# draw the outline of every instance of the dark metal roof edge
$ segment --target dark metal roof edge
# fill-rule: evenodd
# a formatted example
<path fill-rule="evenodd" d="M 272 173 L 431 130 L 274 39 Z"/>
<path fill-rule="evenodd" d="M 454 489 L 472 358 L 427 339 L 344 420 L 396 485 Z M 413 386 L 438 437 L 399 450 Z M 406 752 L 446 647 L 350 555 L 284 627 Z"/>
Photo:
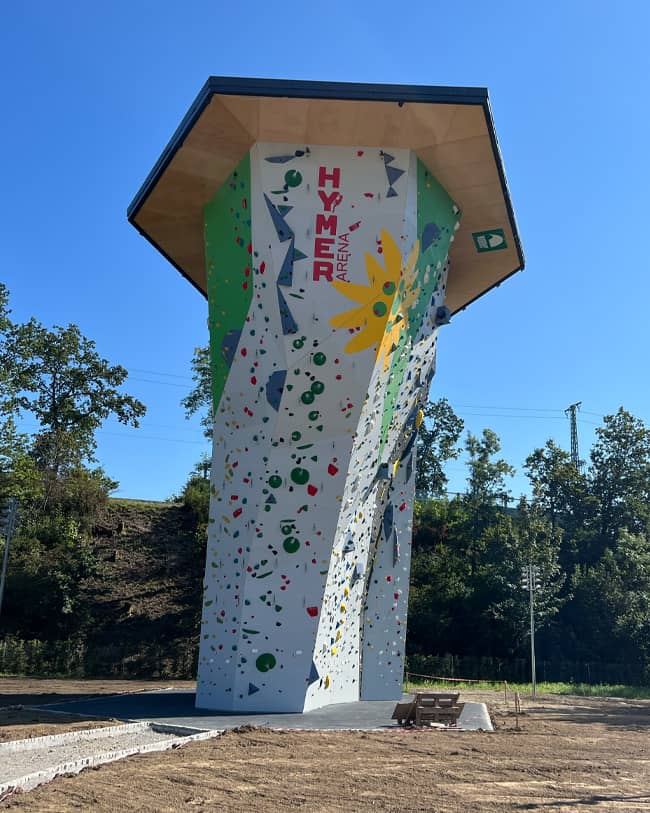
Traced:
<path fill-rule="evenodd" d="M 363 83 L 335 82 L 322 81 L 223 77 L 210 77 L 205 84 L 210 86 L 213 93 L 220 93 L 228 95 L 247 95 L 292 98 L 313 98 L 339 100 L 449 103 L 458 104 L 482 103 L 488 96 L 487 88 Z"/>
<path fill-rule="evenodd" d="M 294 98 L 313 98 L 339 100 L 409 102 L 451 104 L 478 104 L 485 105 L 488 99 L 488 92 L 486 88 L 431 86 L 410 86 L 404 85 L 348 83 L 298 80 L 252 79 L 232 77 L 209 77 L 205 83 L 127 209 L 127 219 L 135 226 L 134 219 L 155 185 L 171 161 L 214 94 L 260 96 Z"/>
<path fill-rule="evenodd" d="M 503 161 L 498 141 L 489 98 L 487 93 L 483 106 L 487 127 L 489 133 L 493 151 L 495 163 L 497 168 L 511 228 L 513 235 L 520 265 L 512 273 L 523 270 L 525 266 L 525 258 L 510 194 Z"/>
<path fill-rule="evenodd" d="M 479 299 L 486 295 L 493 290 L 498 287 L 504 282 L 517 273 L 524 269 L 521 265 L 517 267 L 504 277 L 483 291 L 456 310 L 452 312 L 451 316 L 454 316 L 460 313 Z M 453 260 L 452 262 L 450 272 L 450 274 L 453 274 Z"/>
<path fill-rule="evenodd" d="M 130 221 L 140 234 L 195 288 L 206 300 L 207 298 L 207 291 L 203 291 L 199 285 L 185 272 L 183 268 L 179 265 L 158 245 L 156 241 L 151 238 L 148 233 L 137 224 L 134 220 L 130 220 Z"/>
<path fill-rule="evenodd" d="M 182 145 L 186 135 L 192 128 L 209 102 L 212 92 L 210 88 L 210 78 L 204 84 L 184 117 L 138 191 L 131 202 L 127 210 L 127 219 L 134 225 L 134 218 L 157 182 L 173 158 L 175 154 Z"/>

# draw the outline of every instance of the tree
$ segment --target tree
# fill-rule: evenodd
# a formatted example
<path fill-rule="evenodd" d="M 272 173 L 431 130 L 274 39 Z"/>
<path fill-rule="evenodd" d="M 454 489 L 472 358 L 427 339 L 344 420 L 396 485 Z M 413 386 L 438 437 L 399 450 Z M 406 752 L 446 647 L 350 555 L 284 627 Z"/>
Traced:
<path fill-rule="evenodd" d="M 13 329 L 13 324 L 10 318 L 9 299 L 8 289 L 0 282 L 0 432 L 4 431 L 4 423 L 13 413 L 15 409 L 13 398 L 15 391 L 12 380 L 16 367 L 15 360 L 8 346 L 8 341 Z"/>
<path fill-rule="evenodd" d="M 595 520 L 597 513 L 597 500 L 590 492 L 589 483 L 586 476 L 577 470 L 571 459 L 570 454 L 556 445 L 552 440 L 548 440 L 544 447 L 535 449 L 526 459 L 524 466 L 532 487 L 533 503 L 550 520 L 553 531 L 562 530 L 562 541 L 560 559 L 563 568 L 568 571 L 586 554 L 592 550 Z"/>
<path fill-rule="evenodd" d="M 468 481 L 469 489 L 468 496 L 472 501 L 493 504 L 497 502 L 506 503 L 509 494 L 505 480 L 505 476 L 514 476 L 515 469 L 502 458 L 495 460 L 491 458 L 501 450 L 499 438 L 495 432 L 487 428 L 482 431 L 482 439 L 477 438 L 472 433 L 468 433 L 465 448 L 469 455 L 468 465 L 470 470 Z"/>
<path fill-rule="evenodd" d="M 632 533 L 642 533 L 647 536 L 650 531 L 650 431 L 643 422 L 621 407 L 616 414 L 605 416 L 602 427 L 596 429 L 597 439 L 591 451 L 591 465 L 589 474 L 594 495 L 598 498 L 600 509 L 600 529 L 603 547 L 615 548 L 620 531 L 625 528 Z"/>
<path fill-rule="evenodd" d="M 454 412 L 446 398 L 433 402 L 428 402 L 424 408 L 424 420 L 419 429 L 417 447 L 416 493 L 419 499 L 443 495 L 448 481 L 443 469 L 443 464 L 448 460 L 457 458 L 461 452 L 456 445 L 463 430 L 464 422 Z"/>
<path fill-rule="evenodd" d="M 10 386 L 17 394 L 13 399 L 13 406 L 18 413 L 30 412 L 42 427 L 34 436 L 33 454 L 42 469 L 50 471 L 56 476 L 64 469 L 78 466 L 86 459 L 92 460 L 96 446 L 95 432 L 108 417 L 115 416 L 119 422 L 137 427 L 147 408 L 139 400 L 118 391 L 128 374 L 124 367 L 112 365 L 97 353 L 94 342 L 84 337 L 77 326 L 72 324 L 65 328 L 57 325 L 50 331 L 33 318 L 28 323 L 11 326 L 6 340 L 5 353 L 19 362 L 10 370 Z"/>
<path fill-rule="evenodd" d="M 650 547 L 644 536 L 621 530 L 614 550 L 606 549 L 596 564 L 579 564 L 572 577 L 573 599 L 561 613 L 566 632 L 564 643 L 569 655 L 588 660 L 637 666 L 635 679 L 650 680 L 650 627 L 647 622 L 650 615 Z M 619 679 L 622 683 L 626 679 L 619 670 Z"/>
<path fill-rule="evenodd" d="M 513 645 L 521 645 L 528 627 L 529 595 L 520 585 L 522 568 L 530 564 L 536 568 L 539 586 L 535 593 L 535 613 L 536 625 L 539 630 L 555 615 L 568 598 L 561 593 L 566 578 L 561 569 L 559 559 L 561 533 L 553 528 L 548 518 L 539 507 L 522 496 L 511 519 L 511 533 L 498 538 L 492 548 L 488 570 L 494 574 L 494 599 L 490 602 L 489 612 L 495 620 L 499 620 L 511 630 Z"/>
<path fill-rule="evenodd" d="M 187 420 L 198 412 L 202 412 L 201 422 L 206 438 L 212 438 L 213 420 L 213 405 L 211 367 L 211 359 L 209 346 L 195 348 L 191 364 L 194 387 L 186 397 L 182 399 L 181 404 L 185 410 Z"/>

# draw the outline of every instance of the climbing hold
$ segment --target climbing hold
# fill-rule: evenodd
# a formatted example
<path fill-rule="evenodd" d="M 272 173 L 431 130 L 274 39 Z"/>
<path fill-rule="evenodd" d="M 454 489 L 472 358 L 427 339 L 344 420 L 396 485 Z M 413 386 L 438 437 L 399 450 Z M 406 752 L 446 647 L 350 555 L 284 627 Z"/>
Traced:
<path fill-rule="evenodd" d="M 261 672 L 267 672 L 271 670 L 275 667 L 277 662 L 275 656 L 270 653 L 265 653 L 256 658 L 256 668 Z"/>
<path fill-rule="evenodd" d="M 449 324 L 451 319 L 451 313 L 448 307 L 444 306 L 439 306 L 436 310 L 435 315 L 433 321 L 436 326 L 441 326 Z"/>

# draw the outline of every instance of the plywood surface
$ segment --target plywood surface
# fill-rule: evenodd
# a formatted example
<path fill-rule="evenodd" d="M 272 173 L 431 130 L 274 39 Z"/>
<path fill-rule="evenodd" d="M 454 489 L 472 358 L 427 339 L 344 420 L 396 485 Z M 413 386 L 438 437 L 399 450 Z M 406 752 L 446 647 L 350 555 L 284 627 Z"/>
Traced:
<path fill-rule="evenodd" d="M 407 147 L 414 150 L 463 211 L 462 225 L 450 252 L 452 267 L 448 285 L 448 305 L 454 313 L 521 267 L 485 111 L 481 104 L 463 104 L 366 101 L 225 95 L 215 93 L 132 220 L 203 293 L 206 288 L 203 245 L 203 208 L 238 162 L 256 141 L 299 144 L 353 145 L 371 148 Z M 508 247 L 496 252 L 478 254 L 470 233 L 495 228 L 503 229 Z"/>

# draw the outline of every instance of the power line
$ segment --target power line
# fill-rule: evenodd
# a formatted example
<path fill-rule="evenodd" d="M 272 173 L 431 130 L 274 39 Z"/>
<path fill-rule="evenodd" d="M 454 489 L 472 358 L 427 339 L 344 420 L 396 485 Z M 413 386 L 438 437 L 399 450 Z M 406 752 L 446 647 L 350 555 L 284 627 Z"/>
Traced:
<path fill-rule="evenodd" d="M 562 409 L 552 408 L 541 408 L 537 407 L 531 408 L 518 407 L 500 406 L 473 405 L 457 404 L 456 406 L 460 408 L 479 409 L 487 409 L 506 410 L 519 411 L 542 412 L 562 412 Z"/>
<path fill-rule="evenodd" d="M 130 377 L 130 381 L 134 381 L 167 386 L 184 389 L 189 392 L 191 388 L 188 389 L 188 384 L 180 384 L 173 382 L 163 381 L 159 381 L 137 377 Z"/>
<path fill-rule="evenodd" d="M 137 368 L 131 368 L 132 371 L 146 374 L 150 374 L 163 376 L 182 379 L 192 381 L 192 377 L 189 376 L 170 373 L 160 371 L 156 371 Z"/>

